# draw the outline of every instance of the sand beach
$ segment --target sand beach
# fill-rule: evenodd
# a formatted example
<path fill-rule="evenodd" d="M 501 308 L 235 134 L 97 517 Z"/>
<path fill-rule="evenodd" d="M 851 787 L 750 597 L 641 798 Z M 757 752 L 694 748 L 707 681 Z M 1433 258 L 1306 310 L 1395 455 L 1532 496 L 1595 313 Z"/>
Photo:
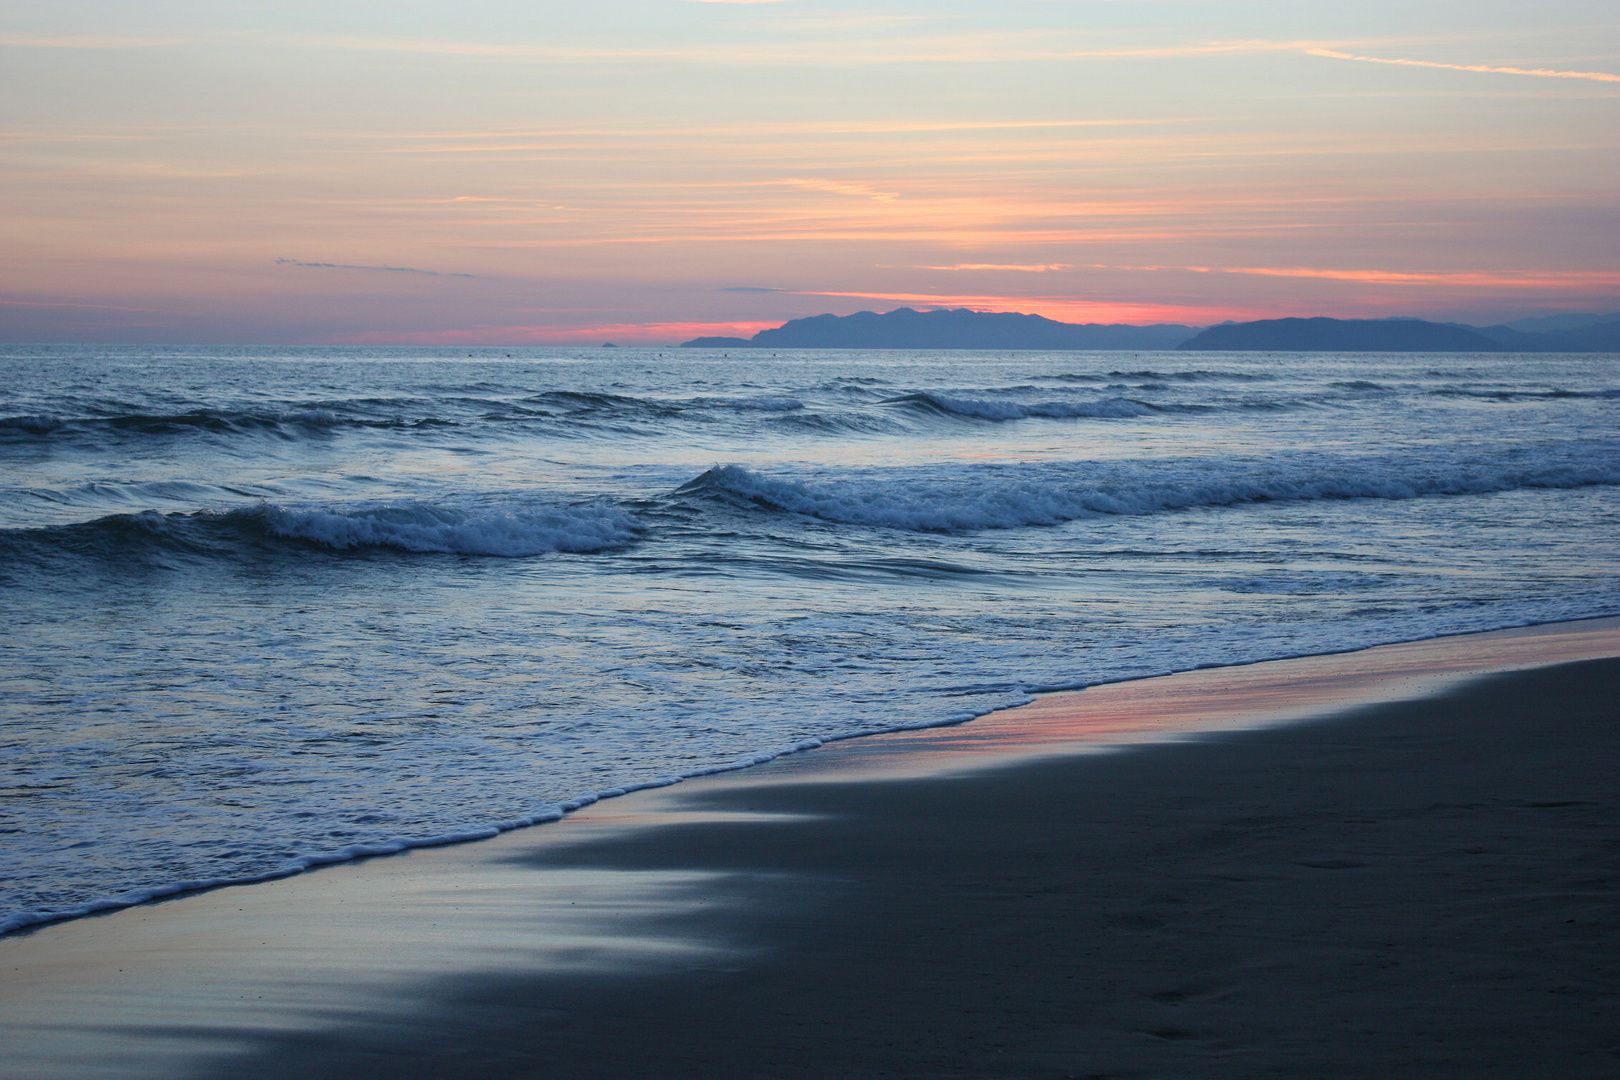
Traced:
<path fill-rule="evenodd" d="M 755 768 L 599 803 L 558 824 L 55 924 L 0 940 L 6 1077 L 968 1077 L 1610 1077 L 1620 1066 L 1616 894 L 1619 885 L 1620 619 L 1476 635 L 1089 688 L 953 728 L 852 740 Z"/>

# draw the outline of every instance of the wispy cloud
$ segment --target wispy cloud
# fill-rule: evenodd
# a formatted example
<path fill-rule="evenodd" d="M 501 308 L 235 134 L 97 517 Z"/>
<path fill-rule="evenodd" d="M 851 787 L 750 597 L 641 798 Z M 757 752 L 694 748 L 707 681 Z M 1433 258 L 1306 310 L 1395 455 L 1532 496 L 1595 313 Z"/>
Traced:
<path fill-rule="evenodd" d="M 880 191 L 864 184 L 813 178 L 786 178 L 780 183 L 805 189 L 868 198 L 881 202 L 891 202 L 899 198 L 899 192 Z"/>
<path fill-rule="evenodd" d="M 480 275 L 436 271 L 405 267 L 340 264 L 324 262 L 309 262 L 286 258 L 277 258 L 275 263 L 305 268 L 413 274 L 438 277 L 476 278 Z"/>
<path fill-rule="evenodd" d="M 0 47 L 55 49 L 124 49 L 147 48 L 186 43 L 186 39 L 170 38 L 131 38 L 89 35 L 81 36 L 46 36 L 0 33 Z"/>
<path fill-rule="evenodd" d="M 1399 58 L 1385 58 L 1365 56 L 1323 48 L 1313 47 L 1302 50 L 1309 55 L 1345 60 L 1392 65 L 1443 69 L 1468 72 L 1492 73 L 1620 83 L 1620 73 L 1569 71 L 1552 69 L 1481 65 L 1467 65 Z"/>
<path fill-rule="evenodd" d="M 776 321 L 603 323 L 591 324 L 485 325 L 434 331 L 362 331 L 335 335 L 331 344 L 368 345 L 476 345 L 503 346 L 565 344 L 596 346 L 608 341 L 617 344 L 666 345 L 701 336 L 730 336 L 747 338 L 761 330 L 779 325 L 782 320 Z"/>
<path fill-rule="evenodd" d="M 1166 46 L 1078 50 L 1055 50 L 1047 55 L 1071 59 L 1095 58 L 1100 59 L 1168 59 L 1222 55 L 1235 55 L 1293 51 L 1312 48 L 1325 44 L 1319 40 L 1303 40 L 1281 41 L 1266 39 L 1235 39 Z"/>
<path fill-rule="evenodd" d="M 965 263 L 950 265 L 921 265 L 919 269 L 942 271 L 1009 271 L 1039 273 L 1062 271 L 1073 269 L 1073 264 L 1010 264 Z"/>
<path fill-rule="evenodd" d="M 52 301 L 0 300 L 0 305 L 24 307 L 73 308 L 127 312 L 156 313 L 162 309 L 68 302 Z"/>
<path fill-rule="evenodd" d="M 1044 120 L 962 120 L 946 118 L 930 120 L 864 120 L 743 122 L 673 126 L 666 123 L 650 125 L 618 124 L 538 129 L 419 132 L 345 132 L 341 138 L 370 141 L 534 140 L 592 137 L 680 137 L 696 135 L 754 138 L 760 135 L 926 134 L 930 133 L 1149 126 L 1206 123 L 1205 116 L 1141 117 Z M 537 149 L 551 144 L 539 143 Z M 464 149 L 484 149 L 479 146 Z"/>
<path fill-rule="evenodd" d="M 122 143 L 149 140 L 156 136 L 148 134 L 47 131 L 0 131 L 0 143 L 10 144 L 33 143 L 55 143 L 60 144 L 83 143 Z"/>
<path fill-rule="evenodd" d="M 748 286 L 735 286 L 733 287 L 725 287 L 717 289 L 716 291 L 729 293 L 764 293 L 769 294 L 789 291 L 777 288 Z"/>
<path fill-rule="evenodd" d="M 1066 48 L 1049 34 L 1012 32 L 940 35 L 890 42 L 806 41 L 783 44 L 623 45 L 581 45 L 510 41 L 440 40 L 343 36 L 297 36 L 283 39 L 288 46 L 333 49 L 424 53 L 497 59 L 566 62 L 656 62 L 751 65 L 770 64 L 825 64 L 1004 63 L 1098 59 L 1169 59 L 1288 52 L 1345 44 L 1367 45 L 1367 41 L 1238 39 L 1148 47 Z"/>
<path fill-rule="evenodd" d="M 1563 289 L 1582 286 L 1620 287 L 1620 271 L 1570 271 L 1520 272 L 1505 271 L 1415 272 L 1376 270 L 1348 270 L 1301 267 L 1270 267 L 1167 265 L 1126 266 L 1107 264 L 1087 264 L 1086 269 L 1151 272 L 1170 271 L 1206 274 L 1226 274 L 1283 278 L 1319 279 L 1381 285 L 1404 286 L 1421 285 L 1524 289 Z"/>
<path fill-rule="evenodd" d="M 1313 278 L 1388 285 L 1422 285 L 1475 286 L 1541 289 L 1561 289 L 1576 285 L 1620 285 L 1620 271 L 1488 272 L 1425 273 L 1372 270 L 1329 270 L 1305 268 L 1225 267 L 1214 268 L 1217 272 L 1272 277 Z"/>

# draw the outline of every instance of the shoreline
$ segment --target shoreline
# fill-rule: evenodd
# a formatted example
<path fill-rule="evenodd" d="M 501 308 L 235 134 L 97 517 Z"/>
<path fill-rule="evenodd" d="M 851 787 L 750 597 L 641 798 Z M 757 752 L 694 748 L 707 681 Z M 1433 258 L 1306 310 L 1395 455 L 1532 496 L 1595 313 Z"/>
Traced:
<path fill-rule="evenodd" d="M 1616 664 L 1569 664 L 1570 654 L 1620 655 L 1620 618 L 1554 624 L 1127 682 L 1058 694 L 968 724 L 850 740 L 760 766 L 607 801 L 571 816 L 567 826 L 341 865 L 244 889 L 215 889 L 0 938 L 0 961 L 10 969 L 5 1028 L 21 1076 L 512 1076 L 612 1059 L 607 1075 L 822 1076 L 1004 1076 L 1155 1075 L 1170 1062 L 1212 1076 L 1271 1076 L 1248 1013 L 1230 1002 L 1265 999 L 1220 927 L 1251 905 L 1272 911 L 1253 931 L 1333 912 L 1334 903 L 1281 904 L 1286 892 L 1379 880 L 1417 903 L 1440 863 L 1459 882 L 1477 869 L 1456 835 L 1478 828 L 1552 828 L 1539 819 L 1581 818 L 1553 831 L 1590 861 L 1594 839 L 1614 840 L 1612 724 L 1553 745 L 1559 701 L 1587 701 L 1611 719 Z M 1602 957 L 1591 934 L 1611 934 L 1589 895 L 1620 882 L 1600 860 L 1588 869 L 1607 883 L 1547 899 L 1545 883 L 1563 873 L 1546 838 L 1527 835 L 1496 852 L 1493 872 L 1544 880 L 1540 892 L 1515 886 L 1524 903 L 1574 905 L 1577 923 L 1548 922 L 1539 944 L 1570 960 L 1560 927 L 1577 925 L 1586 953 Z M 1427 800 L 1468 771 L 1501 776 L 1497 794 L 1438 814 L 1404 803 L 1379 819 L 1381 858 L 1345 851 L 1344 818 L 1373 813 L 1372 801 Z M 1083 969 L 1092 971 L 1092 997 L 1069 1002 L 1091 1020 L 1055 1017 L 1043 1002 Z M 1263 813 L 1326 786 L 1339 786 L 1339 814 Z M 1492 919 L 1487 888 L 1437 922 L 1431 936 Z M 1179 923 L 1235 952 L 1193 963 L 1172 948 Z M 1268 861 L 1245 848 L 1269 837 L 1322 857 Z M 1516 693 L 1521 716 L 1473 737 L 1463 721 L 1502 712 Z M 1574 989 L 1608 1007 L 1619 989 L 1601 972 Z M 1419 934 L 1391 945 L 1409 966 L 1436 945 Z M 1419 1076 L 1528 1074 L 1454 1069 L 1432 1056 Z M 1359 1075 L 1331 1070 L 1291 1042 L 1309 1076 Z M 1549 790 L 1498 808 L 1511 784 Z M 907 1056 L 885 1059 L 884 1035 L 912 1041 Z M 1413 850 L 1415 821 L 1446 841 Z M 1223 973 L 1217 990 L 1190 971 L 1206 961 Z M 1316 1019 L 1350 1038 L 1330 1002 Z M 1285 835 L 1295 817 L 1323 834 Z M 1238 899 L 1223 910 L 1207 897 L 1225 889 Z M 1384 954 L 1357 946 L 1351 968 Z M 1573 802 L 1556 791 L 1595 779 Z M 1067 972 L 1042 958 L 1055 950 L 1069 956 Z M 1407 1005 L 1439 1024 L 1426 997 Z M 1202 864 L 1195 890 L 1176 875 Z M 1534 949 L 1514 962 L 1540 973 Z M 1426 995 L 1460 992 L 1429 979 Z M 850 1038 L 866 1058 L 839 1057 Z M 1038 1034 L 1016 1016 L 1045 1017 Z M 1500 970 L 1479 985 L 1514 983 Z M 1443 963 L 1467 965 L 1446 945 Z M 1087 825 L 1068 836 L 1055 822 Z"/>
<path fill-rule="evenodd" d="M 1321 660 L 1407 646 L 1544 630 L 1620 622 L 1620 614 L 1518 624 L 1498 628 L 1400 640 L 1320 653 L 1290 654 L 1081 683 L 1067 683 L 1025 687 L 1023 702 L 976 713 L 961 713 L 915 725 L 867 730 L 804 741 L 792 747 L 765 752 L 730 763 L 585 794 L 525 816 L 458 832 L 423 838 L 402 838 L 379 843 L 355 844 L 340 850 L 302 856 L 299 864 L 244 877 L 181 881 L 98 899 L 75 908 L 49 912 L 20 912 L 0 920 L 0 941 L 32 930 L 226 888 L 265 884 L 332 867 L 415 851 L 482 842 L 514 832 L 564 821 L 579 811 L 605 800 L 756 768 L 810 751 L 853 741 L 951 728 L 1034 707 L 1069 694 L 1106 687 L 1144 683 L 1203 672 L 1226 671 L 1297 661 Z"/>

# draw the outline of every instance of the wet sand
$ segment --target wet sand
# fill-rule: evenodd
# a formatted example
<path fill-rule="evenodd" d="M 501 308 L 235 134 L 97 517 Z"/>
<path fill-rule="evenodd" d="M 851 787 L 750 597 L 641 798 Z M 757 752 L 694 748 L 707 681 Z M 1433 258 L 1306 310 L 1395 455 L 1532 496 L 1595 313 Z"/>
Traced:
<path fill-rule="evenodd" d="M 853 1077 L 1608 1078 L 1620 1072 L 1620 661 L 1576 658 L 1620 655 L 1620 620 L 1601 620 L 1179 676 L 1065 694 L 958 728 L 857 740 L 755 769 L 602 803 L 557 826 L 165 902 L 0 940 L 2 1075 L 22 1077 Z"/>

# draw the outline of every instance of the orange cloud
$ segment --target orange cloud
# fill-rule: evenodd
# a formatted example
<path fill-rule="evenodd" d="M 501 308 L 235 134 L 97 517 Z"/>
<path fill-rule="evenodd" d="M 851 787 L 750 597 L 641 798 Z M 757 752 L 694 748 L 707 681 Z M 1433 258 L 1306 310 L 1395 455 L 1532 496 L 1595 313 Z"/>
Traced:
<path fill-rule="evenodd" d="M 921 269 L 943 271 L 1010 271 L 1038 273 L 1069 270 L 1073 269 L 1073 264 L 1008 264 L 964 263 L 952 265 L 926 265 L 917 267 Z"/>

